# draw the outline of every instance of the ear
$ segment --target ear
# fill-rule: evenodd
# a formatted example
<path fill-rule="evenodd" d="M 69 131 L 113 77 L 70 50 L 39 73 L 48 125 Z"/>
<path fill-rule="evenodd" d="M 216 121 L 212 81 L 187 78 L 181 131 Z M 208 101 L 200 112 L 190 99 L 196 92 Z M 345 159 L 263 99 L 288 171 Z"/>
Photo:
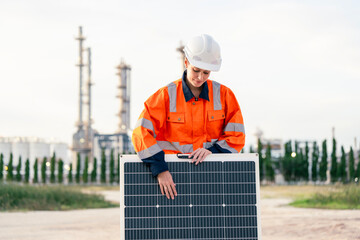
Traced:
<path fill-rule="evenodd" d="M 184 63 L 186 68 L 188 68 L 189 63 L 187 59 L 188 58 L 185 58 Z"/>

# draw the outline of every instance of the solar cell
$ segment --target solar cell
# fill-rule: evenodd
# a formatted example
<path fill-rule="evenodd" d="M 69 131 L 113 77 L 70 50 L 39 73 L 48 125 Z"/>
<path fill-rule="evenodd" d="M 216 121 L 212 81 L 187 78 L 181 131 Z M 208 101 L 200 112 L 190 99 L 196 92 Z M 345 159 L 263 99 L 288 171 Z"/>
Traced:
<path fill-rule="evenodd" d="M 121 216 L 121 239 L 250 239 L 261 239 L 259 211 L 259 185 L 258 158 L 257 154 L 214 154 L 207 157 L 205 161 L 198 165 L 190 164 L 188 160 L 178 158 L 174 155 L 166 155 L 166 160 L 175 183 L 178 195 L 174 200 L 168 199 L 161 194 L 156 178 L 152 177 L 150 170 L 136 155 L 121 155 L 120 178 L 120 186 L 121 198 L 120 202 Z"/>

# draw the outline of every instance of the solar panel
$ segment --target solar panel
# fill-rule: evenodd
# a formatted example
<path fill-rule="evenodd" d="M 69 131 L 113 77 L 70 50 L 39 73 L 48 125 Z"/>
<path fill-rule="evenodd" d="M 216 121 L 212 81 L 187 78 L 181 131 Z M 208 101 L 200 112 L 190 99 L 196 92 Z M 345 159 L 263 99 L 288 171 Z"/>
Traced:
<path fill-rule="evenodd" d="M 212 154 L 202 163 L 198 165 L 190 164 L 188 160 L 178 158 L 174 155 L 166 155 L 165 158 L 175 183 L 178 195 L 174 200 L 168 199 L 161 194 L 156 178 L 152 177 L 150 170 L 136 155 L 122 155 L 120 163 L 120 187 L 121 197 L 120 201 L 121 221 L 121 239 L 236 239 L 261 239 L 259 209 L 259 187 L 258 154 Z"/>

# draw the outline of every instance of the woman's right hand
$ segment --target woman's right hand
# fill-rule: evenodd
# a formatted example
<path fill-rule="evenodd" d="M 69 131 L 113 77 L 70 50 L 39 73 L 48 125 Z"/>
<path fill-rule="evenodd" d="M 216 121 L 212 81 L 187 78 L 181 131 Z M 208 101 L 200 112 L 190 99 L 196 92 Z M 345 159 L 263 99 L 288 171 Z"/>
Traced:
<path fill-rule="evenodd" d="M 165 171 L 161 173 L 157 175 L 157 177 L 159 185 L 162 195 L 167 195 L 165 196 L 169 199 L 174 199 L 175 196 L 177 196 L 176 185 L 173 181 L 172 176 L 169 171 Z"/>

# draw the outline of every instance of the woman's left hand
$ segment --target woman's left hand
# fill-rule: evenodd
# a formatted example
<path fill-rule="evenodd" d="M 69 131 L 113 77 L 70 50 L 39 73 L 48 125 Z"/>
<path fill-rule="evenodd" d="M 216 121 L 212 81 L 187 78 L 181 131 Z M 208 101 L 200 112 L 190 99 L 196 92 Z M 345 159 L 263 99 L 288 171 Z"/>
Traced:
<path fill-rule="evenodd" d="M 189 156 L 189 158 L 193 157 L 192 162 L 193 164 L 195 161 L 195 165 L 197 165 L 203 161 L 206 157 L 212 153 L 212 152 L 204 148 L 199 148 L 192 152 Z"/>

